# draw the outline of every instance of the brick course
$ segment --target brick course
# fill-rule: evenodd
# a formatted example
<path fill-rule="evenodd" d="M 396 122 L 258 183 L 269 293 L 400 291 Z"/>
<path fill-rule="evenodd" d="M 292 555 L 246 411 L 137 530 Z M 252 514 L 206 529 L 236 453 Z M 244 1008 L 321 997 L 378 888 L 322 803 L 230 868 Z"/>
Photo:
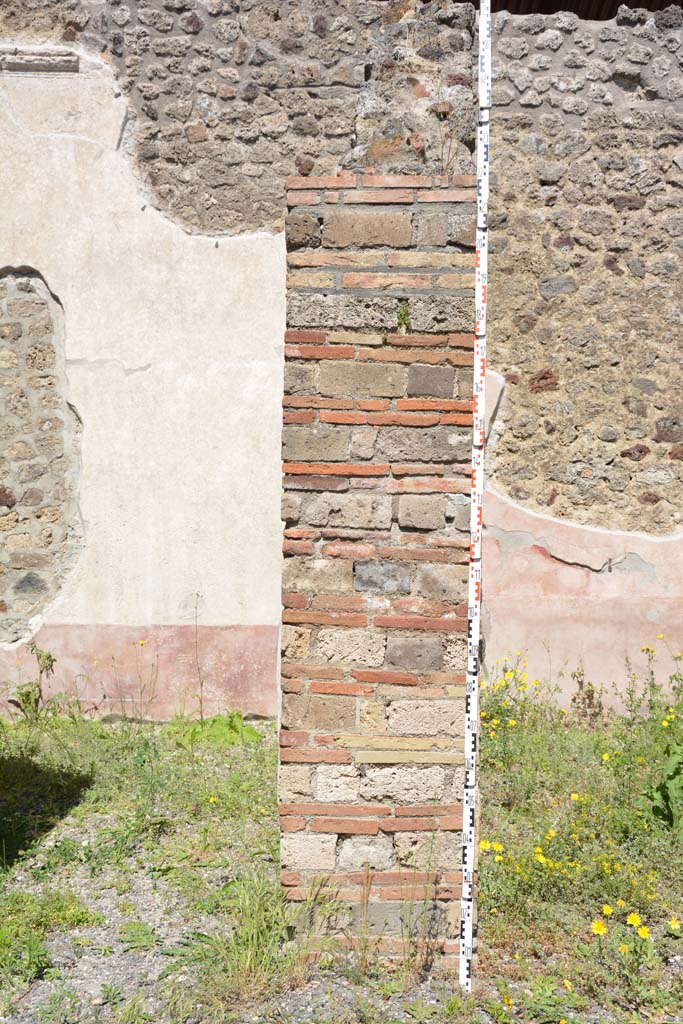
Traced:
<path fill-rule="evenodd" d="M 466 583 L 469 537 L 455 513 L 451 495 L 468 496 L 472 416 L 473 251 L 457 241 L 436 251 L 421 246 L 424 203 L 446 218 L 467 214 L 475 197 L 472 176 L 344 174 L 335 179 L 289 178 L 287 381 L 284 403 L 284 630 L 282 665 L 281 764 L 307 767 L 305 774 L 281 778 L 282 878 L 290 899 L 304 899 L 311 881 L 327 870 L 342 902 L 358 907 L 364 885 L 369 886 L 371 927 L 384 935 L 388 953 L 399 952 L 402 914 L 411 886 L 432 902 L 445 957 L 452 956 L 458 921 L 464 705 L 464 675 L 447 669 L 453 637 L 467 632 Z M 322 227 L 303 243 L 297 225 L 303 212 Z"/>

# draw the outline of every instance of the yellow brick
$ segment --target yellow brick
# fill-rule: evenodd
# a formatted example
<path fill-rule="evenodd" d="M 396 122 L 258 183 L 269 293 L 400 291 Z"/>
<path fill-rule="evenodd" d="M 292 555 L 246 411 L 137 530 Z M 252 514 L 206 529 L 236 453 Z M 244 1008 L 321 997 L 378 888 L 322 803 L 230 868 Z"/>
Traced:
<path fill-rule="evenodd" d="M 386 732 L 386 708 L 384 703 L 375 701 L 362 701 L 360 709 L 360 728 L 362 733 L 367 734 L 382 734 Z"/>
<path fill-rule="evenodd" d="M 353 753 L 354 763 L 363 764 L 428 764 L 459 765 L 464 763 L 464 754 L 437 751 L 386 751 L 360 750 Z"/>
<path fill-rule="evenodd" d="M 305 271 L 299 271 L 295 270 L 288 273 L 287 278 L 287 287 L 291 289 L 302 288 L 335 288 L 335 275 L 331 273 L 320 273 Z"/>
<path fill-rule="evenodd" d="M 433 737 L 406 737 L 378 735 L 370 736 L 363 736 L 355 734 L 337 734 L 334 741 L 343 748 L 356 748 L 361 747 L 368 750 L 448 750 L 453 748 L 453 738 Z"/>
<path fill-rule="evenodd" d="M 432 252 L 396 252 L 389 255 L 389 265 L 396 267 L 454 267 L 473 268 L 475 264 L 475 254 Z"/>
<path fill-rule="evenodd" d="M 436 280 L 437 287 L 448 289 L 473 289 L 475 286 L 475 276 L 468 274 L 447 274 L 439 276 Z"/>

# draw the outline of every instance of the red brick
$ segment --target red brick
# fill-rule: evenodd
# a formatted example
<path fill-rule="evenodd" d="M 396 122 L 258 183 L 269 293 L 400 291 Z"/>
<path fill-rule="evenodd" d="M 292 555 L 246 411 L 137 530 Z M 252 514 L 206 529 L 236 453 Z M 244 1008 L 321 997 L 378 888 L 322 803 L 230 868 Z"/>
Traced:
<path fill-rule="evenodd" d="M 289 207 L 306 205 L 319 205 L 321 201 L 321 196 L 319 192 L 311 191 L 289 191 L 287 194 L 287 204 Z"/>
<path fill-rule="evenodd" d="M 397 410 L 415 411 L 420 410 L 434 410 L 446 412 L 470 412 L 472 409 L 472 402 L 448 399 L 397 399 L 396 404 Z"/>
<path fill-rule="evenodd" d="M 401 817 L 434 816 L 436 807 L 436 814 L 453 814 L 462 813 L 462 805 L 458 804 L 442 804 L 438 803 L 432 804 L 425 804 L 400 807 L 396 807 L 394 812 L 397 817 Z"/>
<path fill-rule="evenodd" d="M 311 541 L 297 540 L 285 540 L 282 547 L 283 553 L 292 555 L 301 554 L 314 554 L 314 546 Z"/>
<path fill-rule="evenodd" d="M 322 411 L 320 414 L 320 422 L 347 424 L 363 424 L 367 422 L 367 418 L 365 414 L 361 412 L 339 411 Z"/>
<path fill-rule="evenodd" d="M 294 886 L 301 885 L 303 881 L 302 876 L 297 872 L 285 869 L 280 871 L 280 881 L 283 886 Z"/>
<path fill-rule="evenodd" d="M 331 189 L 354 188 L 356 184 L 356 178 L 355 174 L 348 173 L 335 176 L 288 176 L 286 179 L 286 188 L 289 190 Z"/>
<path fill-rule="evenodd" d="M 365 596 L 355 595 L 322 594 L 314 596 L 310 607 L 325 610 L 365 611 L 367 604 Z"/>
<path fill-rule="evenodd" d="M 431 289 L 431 274 L 397 274 L 362 272 L 349 272 L 342 275 L 342 288 L 382 290 Z"/>
<path fill-rule="evenodd" d="M 283 623 L 291 624 L 336 625 L 342 627 L 367 627 L 368 619 L 366 614 L 335 612 L 318 612 L 310 610 L 292 610 L 284 609 L 282 615 Z"/>
<path fill-rule="evenodd" d="M 361 697 L 362 696 L 371 696 L 374 692 L 374 687 L 358 683 L 336 682 L 320 682 L 311 682 L 310 687 L 310 693 L 321 693 Z"/>
<path fill-rule="evenodd" d="M 379 830 L 379 823 L 376 819 L 370 820 L 353 818 L 329 817 L 312 818 L 311 827 L 313 832 L 348 834 L 359 834 L 376 835 Z"/>
<path fill-rule="evenodd" d="M 416 596 L 397 598 L 392 604 L 392 612 L 399 614 L 415 614 L 431 616 L 436 616 L 452 614 L 467 616 L 467 605 L 433 601 Z"/>
<path fill-rule="evenodd" d="M 320 535 L 317 529 L 309 527 L 287 527 L 284 532 L 284 536 L 290 539 L 315 539 Z"/>
<path fill-rule="evenodd" d="M 384 628 L 446 632 L 467 632 L 467 618 L 445 617 L 408 616 L 376 615 L 374 619 L 374 626 Z"/>
<path fill-rule="evenodd" d="M 317 396 L 294 396 L 286 395 L 283 399 L 283 406 L 302 408 L 331 409 L 353 409 L 353 400 L 349 399 L 333 398 L 325 398 Z"/>
<path fill-rule="evenodd" d="M 352 476 L 385 476 L 389 474 L 389 464 L 369 463 L 354 464 L 350 463 L 314 463 L 291 462 L 283 464 L 283 472 L 291 474 L 306 474 Z"/>
<path fill-rule="evenodd" d="M 418 685 L 418 678 L 417 674 L 409 672 L 397 672 L 385 670 L 358 669 L 352 671 L 352 677 L 364 682 L 394 685 Z"/>
<path fill-rule="evenodd" d="M 453 333 L 448 336 L 448 344 L 452 347 L 458 347 L 472 349 L 474 344 L 475 337 L 474 334 L 464 333 Z"/>
<path fill-rule="evenodd" d="M 348 541 L 336 541 L 322 544 L 322 554 L 329 557 L 336 557 L 360 559 L 370 559 L 374 557 L 375 553 L 375 549 L 374 545 L 365 543 Z"/>
<path fill-rule="evenodd" d="M 371 399 L 367 400 L 356 400 L 356 407 L 361 410 L 368 411 L 385 411 L 391 408 L 391 402 L 386 399 Z"/>
<path fill-rule="evenodd" d="M 462 813 L 451 815 L 439 815 L 439 827 L 441 830 L 458 831 L 462 829 Z"/>
<path fill-rule="evenodd" d="M 462 685 L 466 682 L 466 677 L 465 673 L 435 672 L 429 672 L 421 676 L 421 682 L 428 684 Z"/>
<path fill-rule="evenodd" d="M 285 411 L 283 414 L 283 423 L 288 424 L 292 423 L 309 424 L 314 422 L 316 418 L 316 412 L 312 410 L 302 410 L 300 411 Z"/>
<path fill-rule="evenodd" d="M 477 196 L 476 189 L 440 189 L 442 190 L 425 191 L 418 194 L 418 202 L 431 203 L 472 202 L 476 202 Z"/>
<path fill-rule="evenodd" d="M 379 804 L 354 805 L 343 803 L 306 802 L 308 803 L 283 803 L 279 805 L 279 813 L 287 815 L 302 815 L 306 816 L 317 815 L 355 817 L 376 817 L 389 816 L 392 812 L 387 806 Z"/>
<path fill-rule="evenodd" d="M 324 342 L 326 339 L 326 332 L 321 330 L 299 329 L 287 329 L 285 332 L 285 342 L 290 343 L 298 343 L 315 344 Z"/>
<path fill-rule="evenodd" d="M 445 469 L 443 465 L 437 464 L 392 464 L 391 468 L 393 476 L 438 475 L 443 475 Z M 468 473 L 472 472 L 468 464 Z"/>
<path fill-rule="evenodd" d="M 308 600 L 307 595 L 294 592 L 282 592 L 282 603 L 284 607 L 291 608 L 305 608 Z"/>
<path fill-rule="evenodd" d="M 409 189 L 392 189 L 390 190 L 364 191 L 359 190 L 345 193 L 344 198 L 344 203 L 363 204 L 367 203 L 378 204 L 412 203 L 414 199 L 414 193 Z"/>
<path fill-rule="evenodd" d="M 290 359 L 331 359 L 340 360 L 353 359 L 355 356 L 355 350 L 352 346 L 334 345 L 327 346 L 321 345 L 291 345 L 285 344 L 285 358 Z"/>
<path fill-rule="evenodd" d="M 341 669 L 337 669 L 324 665 L 306 664 L 291 662 L 285 662 L 282 667 L 281 671 L 282 675 L 289 677 L 294 677 L 301 676 L 307 678 L 318 678 L 341 679 L 345 676 Z"/>
<path fill-rule="evenodd" d="M 281 680 L 281 688 L 283 693 L 299 694 L 303 692 L 305 683 L 300 680 L 291 680 L 286 678 Z"/>
<path fill-rule="evenodd" d="M 279 743 L 280 747 L 304 747 L 310 742 L 310 732 L 305 730 L 291 730 L 281 729 L 279 735 Z"/>
<path fill-rule="evenodd" d="M 430 427 L 436 425 L 440 422 L 440 418 L 438 414 L 432 414 L 422 415 L 415 413 L 369 413 L 367 417 L 368 424 L 373 425 L 395 425 L 419 427 Z"/>
<path fill-rule="evenodd" d="M 434 186 L 443 187 L 476 188 L 477 182 L 477 177 L 473 174 L 469 175 L 459 174 L 434 175 Z"/>
<path fill-rule="evenodd" d="M 459 413 L 454 412 L 450 413 L 441 414 L 440 423 L 446 425 L 454 425 L 471 426 L 473 422 L 473 417 L 471 413 Z"/>
<path fill-rule="evenodd" d="M 289 817 L 280 817 L 279 822 L 281 831 L 287 833 L 300 831 L 304 830 L 306 826 L 306 822 L 305 818 L 301 817 L 287 816 Z"/>
<path fill-rule="evenodd" d="M 340 750 L 298 749 L 281 749 L 280 756 L 280 762 L 285 763 L 342 763 L 347 764 L 351 762 L 352 758 L 348 751 Z"/>
<path fill-rule="evenodd" d="M 380 826 L 382 830 L 387 832 L 408 831 L 431 831 L 435 830 L 436 825 L 434 820 L 423 816 L 418 817 L 411 817 L 387 819 L 380 822 Z"/>

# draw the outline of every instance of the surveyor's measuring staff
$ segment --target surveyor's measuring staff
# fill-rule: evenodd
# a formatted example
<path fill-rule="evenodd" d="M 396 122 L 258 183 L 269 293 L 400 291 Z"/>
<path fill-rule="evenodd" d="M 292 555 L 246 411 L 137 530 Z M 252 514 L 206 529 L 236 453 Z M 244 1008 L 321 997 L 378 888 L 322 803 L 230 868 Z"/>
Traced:
<path fill-rule="evenodd" d="M 477 135 L 477 204 L 473 397 L 473 440 L 472 444 L 470 546 L 468 597 L 468 633 L 465 724 L 465 774 L 463 810 L 462 857 L 462 883 L 459 974 L 460 984 L 465 991 L 471 991 L 474 936 L 474 912 L 476 853 L 477 787 L 477 744 L 479 709 L 479 661 L 481 610 L 481 582 L 484 472 L 487 277 L 488 235 L 489 151 L 489 116 L 491 104 L 491 37 L 492 33 L 490 0 L 481 0 L 479 16 L 479 58 L 478 75 L 479 115 Z"/>

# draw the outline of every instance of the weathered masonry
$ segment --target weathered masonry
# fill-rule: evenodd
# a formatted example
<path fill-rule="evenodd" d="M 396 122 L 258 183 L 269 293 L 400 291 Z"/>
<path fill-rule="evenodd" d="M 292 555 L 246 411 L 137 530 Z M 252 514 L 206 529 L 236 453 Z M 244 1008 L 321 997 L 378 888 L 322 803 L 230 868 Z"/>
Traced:
<path fill-rule="evenodd" d="M 361 912 L 387 952 L 401 952 L 411 927 L 403 920 L 408 899 L 430 897 L 429 938 L 455 960 L 459 910 L 462 809 L 464 693 L 472 394 L 475 176 L 375 175 L 371 170 L 328 178 L 293 178 L 288 181 L 288 289 L 283 444 L 285 499 L 280 810 L 282 826 L 282 879 L 293 899 L 304 898 L 314 877 L 327 873 L 351 908 L 356 927 Z M 452 243 L 434 247 L 429 232 L 436 216 L 452 225 Z"/>

